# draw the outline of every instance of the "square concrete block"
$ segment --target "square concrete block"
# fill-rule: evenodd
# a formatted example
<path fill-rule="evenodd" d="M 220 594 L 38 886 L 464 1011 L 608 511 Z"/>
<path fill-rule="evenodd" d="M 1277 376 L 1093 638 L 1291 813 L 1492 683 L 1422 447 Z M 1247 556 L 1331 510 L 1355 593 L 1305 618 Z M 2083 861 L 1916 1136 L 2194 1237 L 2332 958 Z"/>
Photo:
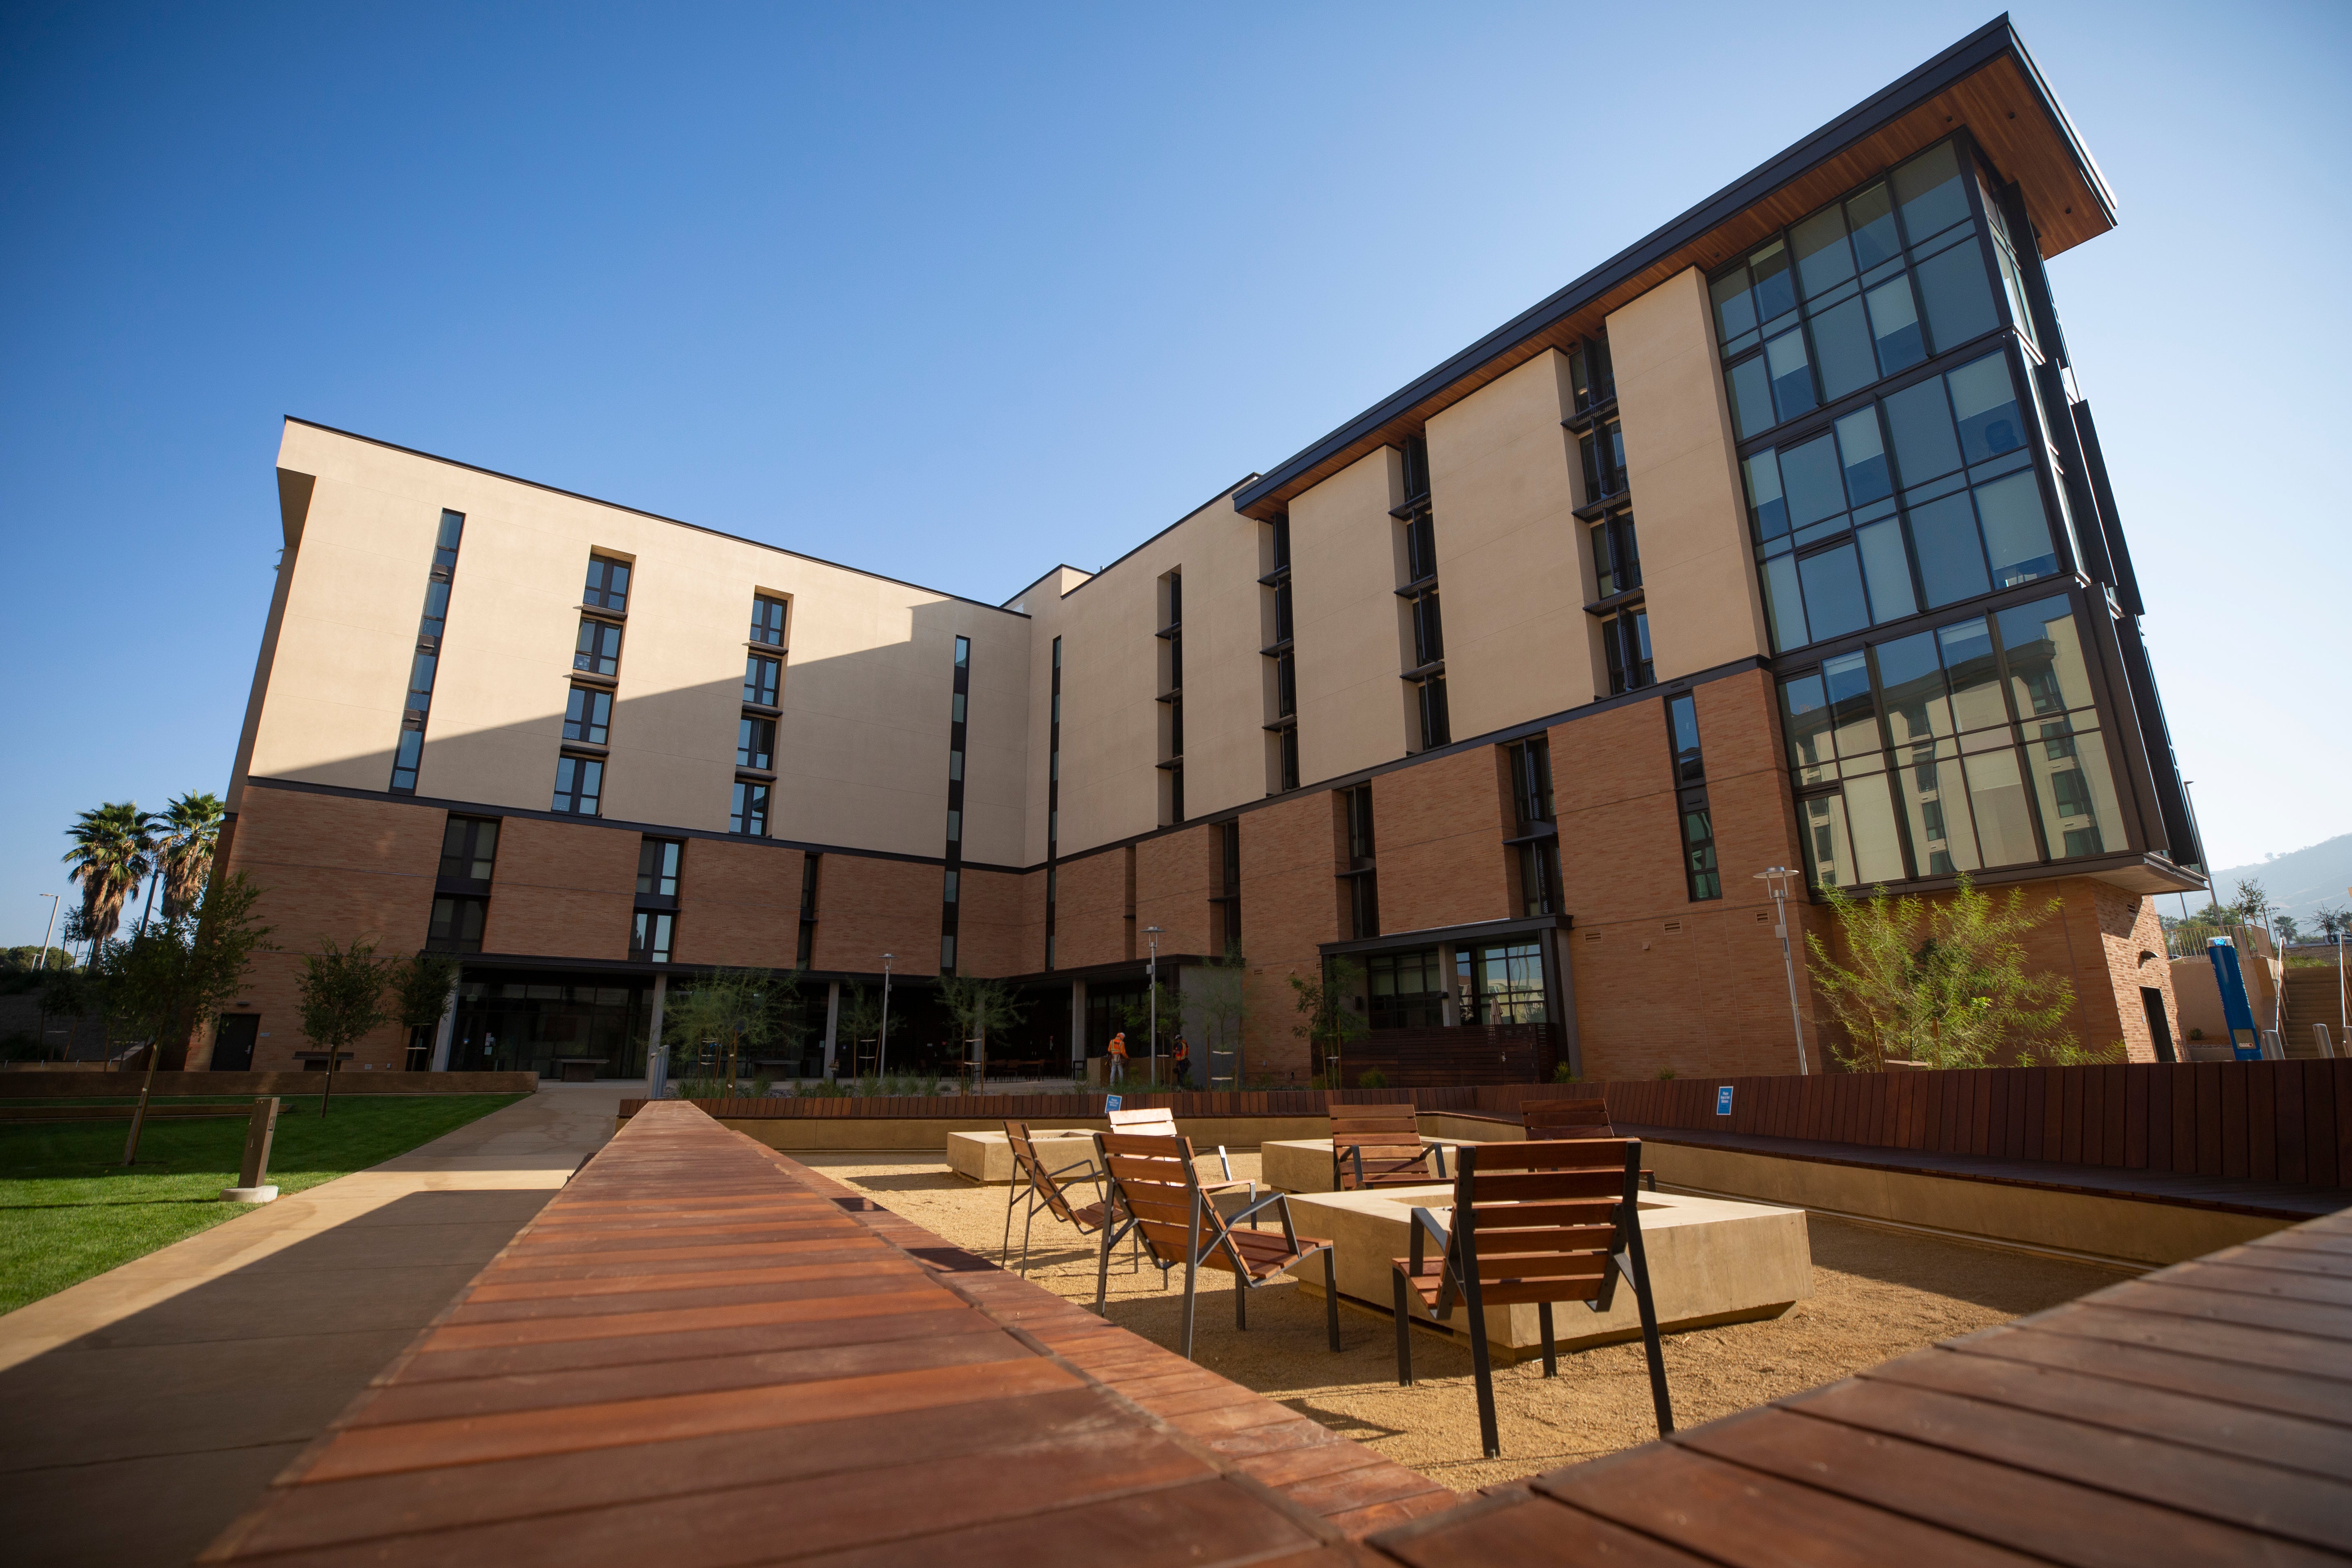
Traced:
<path fill-rule="evenodd" d="M 1261 1143 L 1262 1178 L 1267 1186 L 1283 1192 L 1300 1194 L 1332 1192 L 1332 1144 L 1328 1138 L 1273 1141 Z M 1466 1140 L 1423 1135 L 1420 1138 L 1423 1147 L 1442 1146 L 1451 1150 Z M 1448 1154 L 1446 1171 L 1453 1171 L 1452 1155 Z"/>
<path fill-rule="evenodd" d="M 1640 1199 L 1641 1225 L 1660 1324 L 1668 1331 L 1775 1317 L 1812 1294 L 1809 1240 L 1804 1211 L 1723 1199 L 1644 1193 Z M 1392 1308 L 1391 1260 L 1409 1256 L 1412 1208 L 1431 1208 L 1442 1226 L 1451 1223 L 1451 1184 L 1297 1195 L 1289 1204 L 1297 1232 L 1333 1240 L 1340 1295 L 1387 1312 Z M 1622 1279 L 1610 1310 L 1600 1314 L 1575 1301 L 1554 1306 L 1555 1344 L 1574 1348 L 1638 1337 L 1639 1319 L 1632 1289 Z M 1487 1310 L 1487 1331 L 1492 1353 L 1515 1361 L 1540 1352 L 1537 1306 L 1528 1303 Z M 1318 1260 L 1297 1273 L 1310 1292 L 1320 1289 L 1321 1268 Z M 1466 1342 L 1467 1310 L 1457 1306 L 1446 1326 Z M 1414 1321 L 1429 1321 L 1417 1307 Z"/>
<path fill-rule="evenodd" d="M 946 1163 L 954 1173 L 984 1184 L 1007 1184 L 1014 1178 L 1015 1166 L 1009 1141 L 1003 1131 L 950 1131 L 945 1140 Z M 1058 1171 L 1075 1163 L 1084 1167 L 1062 1179 L 1066 1182 L 1080 1180 L 1094 1165 L 1093 1131 L 1080 1129 L 1052 1130 L 1032 1129 L 1032 1136 L 1047 1171 Z"/>

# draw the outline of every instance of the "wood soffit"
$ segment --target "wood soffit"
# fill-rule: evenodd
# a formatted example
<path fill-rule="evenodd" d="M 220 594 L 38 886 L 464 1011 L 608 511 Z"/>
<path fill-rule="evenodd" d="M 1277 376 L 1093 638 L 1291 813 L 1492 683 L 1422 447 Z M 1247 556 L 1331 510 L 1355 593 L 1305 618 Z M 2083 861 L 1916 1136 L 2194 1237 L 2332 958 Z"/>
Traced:
<path fill-rule="evenodd" d="M 1988 58 L 1922 98 L 1909 78 L 1842 118 L 1859 121 L 1850 134 L 1769 193 L 1626 272 L 1624 267 L 1772 171 L 1769 163 L 1456 357 L 1472 363 L 1453 376 L 1445 365 L 1284 464 L 1235 497 L 1235 510 L 1264 521 L 1284 513 L 1290 500 L 1375 451 L 1422 432 L 1430 417 L 1529 361 L 1601 332 L 1608 315 L 1690 268 L 1710 269 L 1943 137 L 1965 128 L 2001 178 L 2019 182 L 2045 258 L 2115 227 L 2113 195 L 2004 16 L 1913 74 L 1915 79 L 1991 50 Z M 1832 138 L 1845 127 L 1834 121 L 1815 138 Z M 1803 142 L 1780 159 L 1809 151 Z M 1874 109 L 1893 114 L 1873 122 Z"/>

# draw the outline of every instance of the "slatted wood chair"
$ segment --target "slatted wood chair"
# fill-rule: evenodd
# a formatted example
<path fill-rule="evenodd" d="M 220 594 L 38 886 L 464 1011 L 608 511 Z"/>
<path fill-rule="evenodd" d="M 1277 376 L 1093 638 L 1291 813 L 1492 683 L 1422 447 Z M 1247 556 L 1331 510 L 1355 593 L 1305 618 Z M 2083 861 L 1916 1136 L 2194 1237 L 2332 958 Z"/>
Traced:
<path fill-rule="evenodd" d="M 1024 1279 L 1034 1217 L 1041 1212 L 1076 1228 L 1082 1236 L 1104 1230 L 1110 1212 L 1107 1195 L 1083 1206 L 1074 1201 L 1068 1188 L 1091 1183 L 1100 1194 L 1105 1177 L 1094 1159 L 1081 1159 L 1058 1169 L 1049 1169 L 1026 1123 L 1007 1120 L 1003 1126 L 1014 1163 L 1014 1174 L 1008 1186 L 1008 1205 L 1000 1263 L 1010 1258 L 1010 1231 L 1014 1208 L 1025 1200 L 1027 1207 L 1024 1219 L 1024 1246 L 1019 1269 Z"/>
<path fill-rule="evenodd" d="M 1206 1267 L 1234 1273 L 1236 1327 L 1245 1331 L 1247 1295 L 1289 1268 L 1317 1255 L 1322 1255 L 1329 1349 L 1340 1350 L 1334 1255 L 1331 1241 L 1297 1235 L 1284 1194 L 1276 1193 L 1254 1202 L 1229 1219 L 1218 1212 L 1211 1189 L 1202 1184 L 1191 1142 L 1184 1138 L 1097 1133 L 1099 1161 L 1109 1176 L 1115 1218 L 1103 1234 L 1098 1268 L 1097 1311 L 1106 1315 L 1108 1260 L 1118 1241 L 1132 1234 L 1140 1239 L 1146 1257 L 1162 1270 L 1163 1287 L 1175 1266 L 1183 1266 L 1182 1354 L 1192 1357 L 1199 1270 Z M 1280 1219 L 1280 1230 L 1236 1229 L 1233 1225 L 1271 1208 Z"/>
<path fill-rule="evenodd" d="M 1416 1109 L 1411 1104 L 1333 1104 L 1329 1105 L 1334 1191 L 1349 1191 L 1382 1186 L 1426 1184 L 1446 1179 L 1444 1149 L 1441 1146 L 1424 1146 L 1420 1140 Z"/>
<path fill-rule="evenodd" d="M 1165 1108 L 1109 1110 L 1106 1115 L 1112 1131 L 1130 1135 L 1170 1137 L 1179 1136 L 1172 1110 Z M 1207 1190 L 1221 1194 L 1241 1190 L 1245 1195 L 1245 1201 L 1255 1201 L 1255 1181 L 1234 1178 L 1227 1149 L 1220 1144 L 1215 1152 L 1222 1170 L 1219 1181 L 1210 1184 Z"/>
<path fill-rule="evenodd" d="M 1522 1122 L 1528 1141 L 1616 1138 L 1605 1099 L 1526 1100 L 1521 1102 Z M 1641 1173 L 1644 1188 L 1656 1192 L 1655 1172 L 1645 1169 Z"/>
<path fill-rule="evenodd" d="M 1639 1139 L 1577 1139 L 1465 1145 L 1458 1149 L 1451 1225 L 1441 1225 L 1430 1208 L 1413 1208 L 1410 1257 L 1391 1260 L 1399 1384 L 1412 1384 L 1410 1304 L 1415 1300 L 1441 1325 L 1459 1304 L 1466 1309 L 1485 1456 L 1500 1458 L 1486 1315 L 1487 1309 L 1537 1303 L 1545 1377 L 1558 1374 L 1552 1309 L 1554 1302 L 1582 1301 L 1594 1313 L 1609 1310 L 1621 1276 L 1634 1290 L 1659 1435 L 1671 1435 L 1675 1426 L 1638 1213 Z M 1423 1251 L 1425 1239 L 1436 1241 L 1441 1256 L 1432 1260 Z"/>

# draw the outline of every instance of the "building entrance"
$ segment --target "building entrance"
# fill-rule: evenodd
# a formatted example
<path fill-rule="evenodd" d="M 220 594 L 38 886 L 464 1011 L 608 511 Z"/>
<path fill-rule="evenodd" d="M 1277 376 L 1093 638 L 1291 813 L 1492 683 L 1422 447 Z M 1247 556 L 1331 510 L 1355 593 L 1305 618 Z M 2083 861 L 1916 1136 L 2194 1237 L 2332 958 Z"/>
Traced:
<path fill-rule="evenodd" d="M 532 1071 L 543 1078 L 562 1078 L 565 1064 L 589 1063 L 595 1078 L 641 1079 L 646 1071 L 646 1033 L 650 1021 L 650 982 L 635 977 L 571 974 L 555 972 L 468 972 L 460 984 L 448 1068 L 455 1071 Z"/>

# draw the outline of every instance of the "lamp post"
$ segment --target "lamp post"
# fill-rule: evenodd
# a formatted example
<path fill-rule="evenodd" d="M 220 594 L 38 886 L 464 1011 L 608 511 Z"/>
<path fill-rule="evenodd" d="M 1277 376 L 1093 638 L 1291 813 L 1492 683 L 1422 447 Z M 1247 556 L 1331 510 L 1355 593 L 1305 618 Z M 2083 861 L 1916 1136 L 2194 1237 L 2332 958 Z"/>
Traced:
<path fill-rule="evenodd" d="M 52 903 L 52 909 L 47 924 L 39 960 L 37 965 L 37 973 L 44 973 L 46 968 L 46 959 L 60 903 L 60 895 L 52 893 L 36 896 L 48 898 Z"/>
<path fill-rule="evenodd" d="M 884 1071 L 887 1056 L 887 1020 L 891 979 L 891 967 L 896 955 L 887 952 L 882 955 L 885 966 L 885 980 L 877 1039 L 877 1079 L 880 1079 Z"/>
<path fill-rule="evenodd" d="M 1755 874 L 1755 879 L 1765 880 L 1775 902 L 1778 922 L 1777 932 L 1780 943 L 1789 989 L 1796 1041 L 1800 1076 L 1809 1076 L 1810 1072 L 1796 980 L 1786 918 L 1786 905 L 1790 885 L 1795 874 L 1788 868 L 1778 866 Z"/>
<path fill-rule="evenodd" d="M 1157 1089 L 1157 1048 L 1158 1045 L 1156 1010 L 1157 1005 L 1156 963 L 1157 939 L 1165 930 L 1155 925 L 1145 929 L 1149 942 L 1148 982 L 1148 999 L 1150 1016 L 1150 1082 L 1152 1089 Z"/>

